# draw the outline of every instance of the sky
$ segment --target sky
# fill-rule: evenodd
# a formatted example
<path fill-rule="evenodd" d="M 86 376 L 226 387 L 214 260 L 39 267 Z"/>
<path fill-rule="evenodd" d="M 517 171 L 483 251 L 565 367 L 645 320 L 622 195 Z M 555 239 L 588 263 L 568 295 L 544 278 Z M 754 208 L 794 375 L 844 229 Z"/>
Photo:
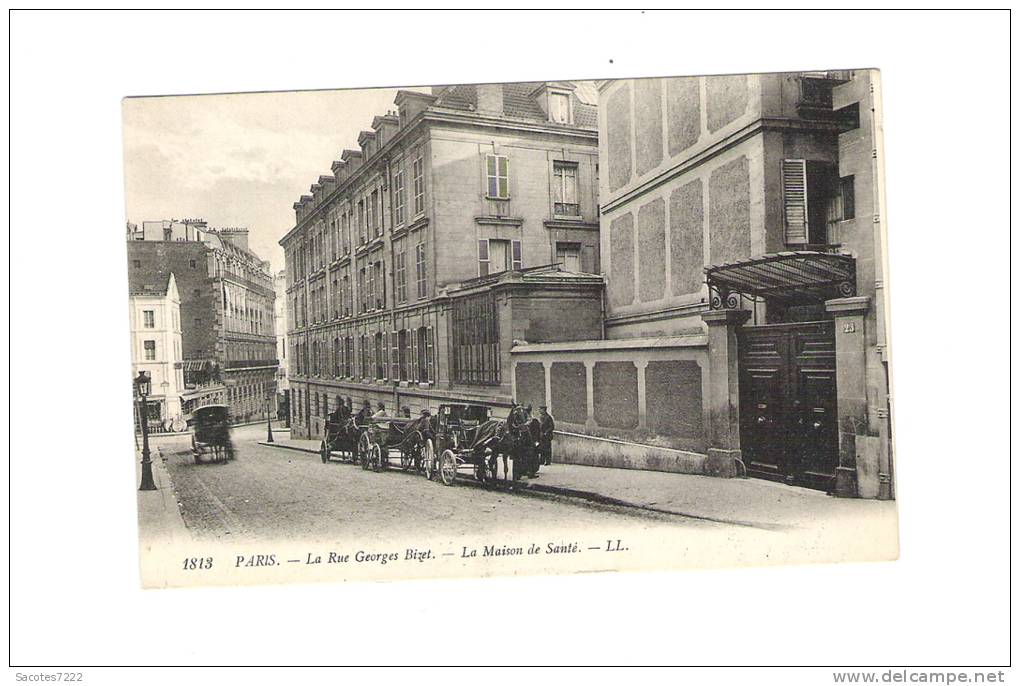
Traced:
<path fill-rule="evenodd" d="M 249 227 L 249 248 L 263 259 L 270 259 L 274 271 L 284 268 L 283 252 L 277 241 L 295 225 L 292 205 L 322 174 L 331 174 L 331 164 L 344 148 L 360 149 L 356 138 L 361 130 L 370 130 L 373 116 L 397 109 L 393 103 L 397 88 L 132 98 L 123 100 L 125 196 L 127 221 L 138 224 L 145 220 L 203 218 L 213 227 Z"/>

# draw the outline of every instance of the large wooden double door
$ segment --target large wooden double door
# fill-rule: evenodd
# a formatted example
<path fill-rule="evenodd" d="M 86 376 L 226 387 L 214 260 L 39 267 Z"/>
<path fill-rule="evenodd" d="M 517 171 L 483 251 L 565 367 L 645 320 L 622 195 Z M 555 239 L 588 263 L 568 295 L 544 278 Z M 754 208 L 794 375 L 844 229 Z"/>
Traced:
<path fill-rule="evenodd" d="M 835 342 L 833 321 L 743 327 L 738 331 L 741 447 L 745 464 L 750 475 L 827 490 L 833 487 L 838 458 L 838 440 Z"/>

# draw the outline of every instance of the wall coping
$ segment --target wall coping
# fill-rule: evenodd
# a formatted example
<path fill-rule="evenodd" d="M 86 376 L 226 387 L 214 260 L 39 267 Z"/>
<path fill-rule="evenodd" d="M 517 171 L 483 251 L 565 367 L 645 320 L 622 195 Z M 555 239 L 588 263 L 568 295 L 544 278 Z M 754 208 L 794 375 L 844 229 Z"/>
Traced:
<path fill-rule="evenodd" d="M 825 302 L 825 307 L 827 312 L 845 315 L 866 313 L 870 307 L 870 297 L 866 296 L 856 296 L 829 300 Z"/>
<path fill-rule="evenodd" d="M 633 441 L 609 438 L 582 433 L 564 431 L 556 429 L 553 433 L 565 436 L 575 437 L 595 441 L 625 445 L 629 445 L 637 447 L 658 450 L 668 453 L 680 454 L 692 458 L 704 458 L 706 453 L 671 448 Z"/>
<path fill-rule="evenodd" d="M 635 349 L 652 349 L 675 348 L 708 347 L 708 336 L 704 334 L 693 334 L 684 336 L 596 340 L 571 341 L 567 342 L 516 345 L 511 348 L 511 355 L 522 354 L 535 354 L 549 352 L 592 352 Z"/>

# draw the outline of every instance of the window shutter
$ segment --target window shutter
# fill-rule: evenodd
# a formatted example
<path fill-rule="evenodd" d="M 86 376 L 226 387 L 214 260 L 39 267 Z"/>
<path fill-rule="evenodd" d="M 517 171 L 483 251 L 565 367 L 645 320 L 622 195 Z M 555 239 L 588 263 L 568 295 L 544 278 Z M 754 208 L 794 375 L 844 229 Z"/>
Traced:
<path fill-rule="evenodd" d="M 487 239 L 479 239 L 478 245 L 479 276 L 486 276 L 489 272 L 489 243 Z"/>
<path fill-rule="evenodd" d="M 522 246 L 520 240 L 512 240 L 512 269 L 519 270 L 522 268 Z"/>
<path fill-rule="evenodd" d="M 416 331 L 408 328 L 407 333 L 409 353 L 409 381 L 414 382 L 418 382 L 418 351 Z"/>
<path fill-rule="evenodd" d="M 498 169 L 500 198 L 505 198 L 509 197 L 508 180 L 508 158 L 503 156 L 497 157 L 498 163 Z"/>
<path fill-rule="evenodd" d="M 399 381 L 400 377 L 399 368 L 399 337 L 398 332 L 395 330 L 390 333 L 390 343 L 391 347 L 390 354 L 390 378 L 394 381 Z"/>
<path fill-rule="evenodd" d="M 427 381 L 434 383 L 436 381 L 433 333 L 433 328 L 429 326 L 426 330 L 426 345 L 427 367 Z"/>
<path fill-rule="evenodd" d="M 805 160 L 783 160 L 782 165 L 784 214 L 785 218 L 785 242 L 789 245 L 802 245 L 808 242 L 807 174 Z"/>

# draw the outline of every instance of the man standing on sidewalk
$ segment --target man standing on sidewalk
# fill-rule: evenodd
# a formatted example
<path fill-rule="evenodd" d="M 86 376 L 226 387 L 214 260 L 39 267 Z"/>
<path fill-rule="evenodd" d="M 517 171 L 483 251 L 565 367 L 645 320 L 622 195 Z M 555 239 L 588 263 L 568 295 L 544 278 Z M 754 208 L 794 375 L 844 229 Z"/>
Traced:
<path fill-rule="evenodd" d="M 547 412 L 547 406 L 540 406 L 539 411 L 539 418 L 541 430 L 541 435 L 540 450 L 538 458 L 539 464 L 546 465 L 551 465 L 552 455 L 552 440 L 555 426 L 553 417 Z"/>

